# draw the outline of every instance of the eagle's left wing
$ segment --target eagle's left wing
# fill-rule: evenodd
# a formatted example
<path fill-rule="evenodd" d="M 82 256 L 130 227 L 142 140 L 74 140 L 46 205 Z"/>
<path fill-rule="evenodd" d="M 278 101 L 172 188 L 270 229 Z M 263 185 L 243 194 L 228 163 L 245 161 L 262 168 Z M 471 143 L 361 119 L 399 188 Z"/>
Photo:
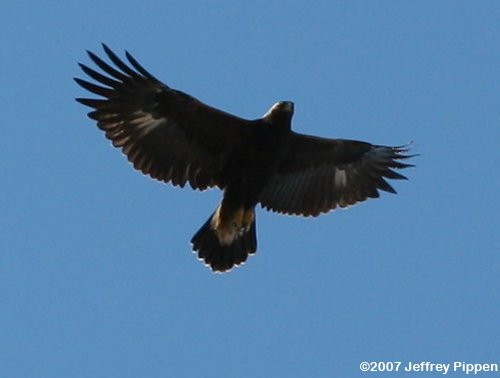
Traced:
<path fill-rule="evenodd" d="M 407 146 L 393 147 L 372 145 L 364 142 L 339 139 L 329 139 L 293 133 L 287 145 L 284 150 L 274 174 L 261 194 L 260 201 L 263 208 L 280 213 L 309 216 L 316 216 L 334 209 L 338 206 L 345 207 L 370 198 L 375 198 L 379 196 L 378 190 L 396 193 L 385 179 L 407 179 L 392 169 L 404 168 L 413 166 L 400 161 L 412 156 L 404 154 L 408 151 Z"/>

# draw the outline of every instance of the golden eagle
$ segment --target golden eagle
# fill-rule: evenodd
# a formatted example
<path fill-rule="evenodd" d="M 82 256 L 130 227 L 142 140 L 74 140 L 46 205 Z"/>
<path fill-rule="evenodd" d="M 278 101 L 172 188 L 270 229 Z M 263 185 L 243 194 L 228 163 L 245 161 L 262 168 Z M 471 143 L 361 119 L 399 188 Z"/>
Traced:
<path fill-rule="evenodd" d="M 300 134 L 291 130 L 291 121 L 295 104 L 289 101 L 276 102 L 260 119 L 246 120 L 206 105 L 188 94 L 171 88 L 157 79 L 147 71 L 126 51 L 127 64 L 105 45 L 102 46 L 112 65 L 88 51 L 89 58 L 101 69 L 101 73 L 80 63 L 81 69 L 98 84 L 76 78 L 77 84 L 101 98 L 77 98 L 77 101 L 94 109 L 87 115 L 94 120 L 114 146 L 121 149 L 135 168 L 157 180 L 183 187 L 187 182 L 194 189 L 203 190 L 214 186 L 224 191 L 222 202 L 191 240 L 194 249 L 200 259 L 214 271 L 223 272 L 243 263 L 257 249 L 255 206 L 259 203 L 264 209 L 291 215 L 313 216 L 379 196 L 378 190 L 396 193 L 385 179 L 406 179 L 394 170 L 413 166 L 402 161 L 410 157 L 407 146 L 389 147 L 351 140 L 329 139 Z"/>

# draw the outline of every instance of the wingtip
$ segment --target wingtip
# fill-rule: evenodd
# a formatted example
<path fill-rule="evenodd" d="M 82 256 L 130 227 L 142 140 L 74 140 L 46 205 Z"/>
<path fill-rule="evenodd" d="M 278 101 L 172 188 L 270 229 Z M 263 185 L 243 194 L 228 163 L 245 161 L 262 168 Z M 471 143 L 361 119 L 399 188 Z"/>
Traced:
<path fill-rule="evenodd" d="M 414 147 L 414 142 L 412 139 L 411 141 L 403 145 L 397 146 L 392 147 L 392 148 L 397 155 L 398 153 L 398 158 L 403 159 L 407 159 L 420 156 L 420 154 L 419 153 L 409 154 L 405 154 L 408 152 Z"/>
<path fill-rule="evenodd" d="M 111 48 L 106 45 L 105 43 L 101 43 L 101 45 L 103 49 L 107 56 L 111 58 L 116 56 L 116 55 Z"/>
<path fill-rule="evenodd" d="M 102 42 L 101 41 L 101 46 L 105 52 L 109 51 L 110 49 L 106 43 Z"/>
<path fill-rule="evenodd" d="M 99 59 L 96 54 L 89 50 L 86 50 L 87 55 L 89 56 L 91 60 L 95 62 L 96 59 Z"/>
<path fill-rule="evenodd" d="M 92 107 L 86 103 L 86 100 L 88 99 L 78 97 L 74 99 L 76 100 L 75 101 L 85 106 Z"/>

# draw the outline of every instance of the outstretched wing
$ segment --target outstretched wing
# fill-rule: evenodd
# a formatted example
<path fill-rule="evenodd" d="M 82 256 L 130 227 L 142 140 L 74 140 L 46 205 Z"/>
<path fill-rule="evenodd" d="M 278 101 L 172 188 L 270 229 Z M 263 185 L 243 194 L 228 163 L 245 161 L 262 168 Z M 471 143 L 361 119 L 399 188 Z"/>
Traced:
<path fill-rule="evenodd" d="M 281 213 L 309 216 L 315 216 L 334 209 L 338 206 L 345 207 L 370 198 L 375 198 L 379 196 L 379 190 L 396 193 L 394 189 L 384 179 L 407 179 L 392 169 L 405 168 L 412 165 L 400 162 L 412 156 L 404 154 L 409 150 L 404 146 L 397 147 L 378 146 L 363 142 L 338 139 L 328 139 L 292 133 L 290 140 L 281 157 L 275 173 L 263 191 L 260 198 L 261 205 L 266 209 Z"/>
<path fill-rule="evenodd" d="M 102 70 L 102 74 L 80 63 L 82 69 L 96 84 L 80 79 L 74 79 L 80 86 L 101 97 L 100 99 L 77 98 L 77 101 L 94 109 L 89 115 L 105 133 L 115 147 L 121 148 L 135 168 L 157 180 L 168 182 L 183 187 L 188 181 L 193 188 L 202 189 L 213 186 L 225 187 L 222 174 L 227 157 L 242 141 L 248 129 L 248 121 L 208 106 L 186 94 L 168 87 L 149 73 L 126 51 L 129 65 L 116 56 L 107 46 L 103 45 L 104 50 L 115 68 L 89 51 L 88 56 Z"/>

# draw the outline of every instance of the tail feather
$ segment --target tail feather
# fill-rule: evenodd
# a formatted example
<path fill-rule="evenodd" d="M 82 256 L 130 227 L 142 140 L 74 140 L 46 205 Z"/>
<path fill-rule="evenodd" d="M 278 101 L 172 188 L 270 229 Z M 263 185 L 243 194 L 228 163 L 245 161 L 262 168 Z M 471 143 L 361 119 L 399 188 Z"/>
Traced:
<path fill-rule="evenodd" d="M 214 213 L 197 232 L 190 241 L 193 245 L 193 249 L 197 254 L 199 259 L 201 260 L 215 272 L 225 272 L 243 263 L 247 260 L 248 256 L 255 253 L 257 248 L 256 229 L 255 218 L 247 231 L 235 238 L 230 244 L 221 243 L 215 229 L 214 230 L 212 220 Z"/>

